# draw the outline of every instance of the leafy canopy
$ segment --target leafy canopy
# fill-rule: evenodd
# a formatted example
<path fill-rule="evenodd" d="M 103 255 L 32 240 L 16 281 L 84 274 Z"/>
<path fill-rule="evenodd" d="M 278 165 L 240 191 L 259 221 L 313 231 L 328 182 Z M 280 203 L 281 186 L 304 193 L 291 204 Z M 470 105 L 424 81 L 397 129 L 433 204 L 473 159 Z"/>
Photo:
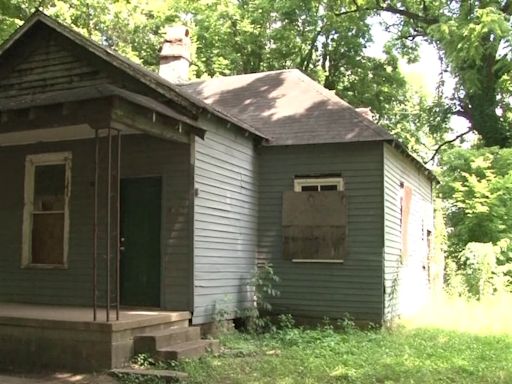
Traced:
<path fill-rule="evenodd" d="M 389 48 L 381 58 L 367 55 L 365 50 L 372 42 L 372 22 L 369 12 L 354 13 L 342 18 L 338 16 L 339 9 L 346 9 L 353 3 L 339 0 L 180 0 L 77 0 L 73 1 L 53 0 L 40 1 L 26 0 L 0 1 L 0 16 L 10 21 L 0 28 L 0 40 L 5 39 L 36 7 L 90 37 L 151 69 L 157 69 L 158 53 L 165 26 L 181 22 L 191 28 L 194 50 L 191 76 L 197 78 L 247 73 L 297 67 L 356 107 L 370 107 L 378 122 L 398 136 L 418 154 L 425 157 L 441 134 L 432 139 L 428 128 L 433 126 L 431 116 L 424 113 L 423 107 L 428 107 L 429 101 L 420 93 L 413 90 L 399 71 L 399 57 Z M 406 108 L 414 109 L 412 114 Z"/>

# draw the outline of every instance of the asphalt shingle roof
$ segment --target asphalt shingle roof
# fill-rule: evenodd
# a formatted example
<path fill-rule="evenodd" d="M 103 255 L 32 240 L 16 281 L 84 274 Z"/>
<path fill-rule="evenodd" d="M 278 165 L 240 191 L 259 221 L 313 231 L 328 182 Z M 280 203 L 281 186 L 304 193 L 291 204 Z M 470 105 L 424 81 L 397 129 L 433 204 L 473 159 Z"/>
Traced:
<path fill-rule="evenodd" d="M 394 140 L 393 136 L 387 131 L 359 113 L 350 105 L 296 69 L 215 78 L 204 81 L 194 82 L 182 85 L 185 90 L 204 102 L 234 118 L 244 121 L 269 139 L 268 145 L 287 145 L 371 141 L 383 141 Z"/>

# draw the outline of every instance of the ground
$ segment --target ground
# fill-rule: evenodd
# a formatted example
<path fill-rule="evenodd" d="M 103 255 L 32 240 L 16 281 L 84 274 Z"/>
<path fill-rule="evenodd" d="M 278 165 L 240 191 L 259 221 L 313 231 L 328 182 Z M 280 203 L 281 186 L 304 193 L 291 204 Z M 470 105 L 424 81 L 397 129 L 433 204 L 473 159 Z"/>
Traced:
<path fill-rule="evenodd" d="M 119 382 L 107 375 L 87 375 L 64 373 L 55 373 L 57 374 L 25 375 L 0 375 L 0 383 L 3 384 L 117 384 Z"/>
<path fill-rule="evenodd" d="M 279 329 L 267 334 L 227 333 L 221 336 L 223 346 L 222 353 L 217 356 L 207 356 L 197 360 L 184 361 L 178 364 L 157 364 L 156 368 L 170 368 L 186 372 L 189 376 L 186 384 L 309 384 L 324 383 L 341 384 L 345 383 L 414 384 L 471 384 L 475 383 L 512 384 L 512 294 L 501 297 L 493 297 L 482 301 L 452 300 L 443 300 L 435 302 L 416 318 L 408 319 L 389 329 L 358 330 L 348 321 L 335 322 L 325 321 L 316 328 L 304 329 L 293 326 L 289 317 L 282 318 Z M 0 376 L 0 384 L 111 384 L 116 382 L 112 378 L 105 376 L 61 376 L 19 378 Z M 163 382 L 156 379 L 141 380 L 126 376 L 120 381 L 125 384 L 154 384 Z M 140 365 L 153 367 L 154 363 L 150 357 L 142 355 L 133 360 Z M 346 327 L 342 333 L 336 327 Z"/>

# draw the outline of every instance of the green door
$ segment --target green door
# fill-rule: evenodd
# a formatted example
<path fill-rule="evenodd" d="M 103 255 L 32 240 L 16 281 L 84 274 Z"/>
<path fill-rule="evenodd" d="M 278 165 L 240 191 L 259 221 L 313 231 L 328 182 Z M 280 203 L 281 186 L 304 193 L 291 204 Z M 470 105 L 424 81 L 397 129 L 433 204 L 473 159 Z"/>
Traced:
<path fill-rule="evenodd" d="M 160 242 L 161 220 L 161 178 L 155 177 L 146 177 L 142 178 L 121 179 L 121 242 L 122 246 L 120 272 L 120 299 L 122 305 L 131 306 L 143 306 L 160 307 L 160 276 L 161 262 L 160 257 L 161 253 Z"/>

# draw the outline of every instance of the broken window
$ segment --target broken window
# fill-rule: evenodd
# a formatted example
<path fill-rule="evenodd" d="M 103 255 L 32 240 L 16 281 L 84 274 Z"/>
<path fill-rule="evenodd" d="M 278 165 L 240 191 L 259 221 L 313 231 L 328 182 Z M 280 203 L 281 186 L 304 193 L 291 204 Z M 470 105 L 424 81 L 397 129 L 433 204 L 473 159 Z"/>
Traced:
<path fill-rule="evenodd" d="M 27 156 L 25 171 L 25 200 L 23 229 L 22 262 L 23 266 L 66 266 L 67 256 L 69 220 L 68 204 L 70 188 L 71 153 L 52 153 Z"/>
<path fill-rule="evenodd" d="M 347 218 L 346 197 L 343 188 L 343 179 L 339 177 L 332 177 L 326 178 L 312 177 L 310 178 L 295 178 L 294 183 L 294 191 L 284 192 L 283 197 L 282 225 L 283 229 L 283 253 L 286 258 L 296 262 L 341 262 L 346 255 L 347 243 Z"/>

